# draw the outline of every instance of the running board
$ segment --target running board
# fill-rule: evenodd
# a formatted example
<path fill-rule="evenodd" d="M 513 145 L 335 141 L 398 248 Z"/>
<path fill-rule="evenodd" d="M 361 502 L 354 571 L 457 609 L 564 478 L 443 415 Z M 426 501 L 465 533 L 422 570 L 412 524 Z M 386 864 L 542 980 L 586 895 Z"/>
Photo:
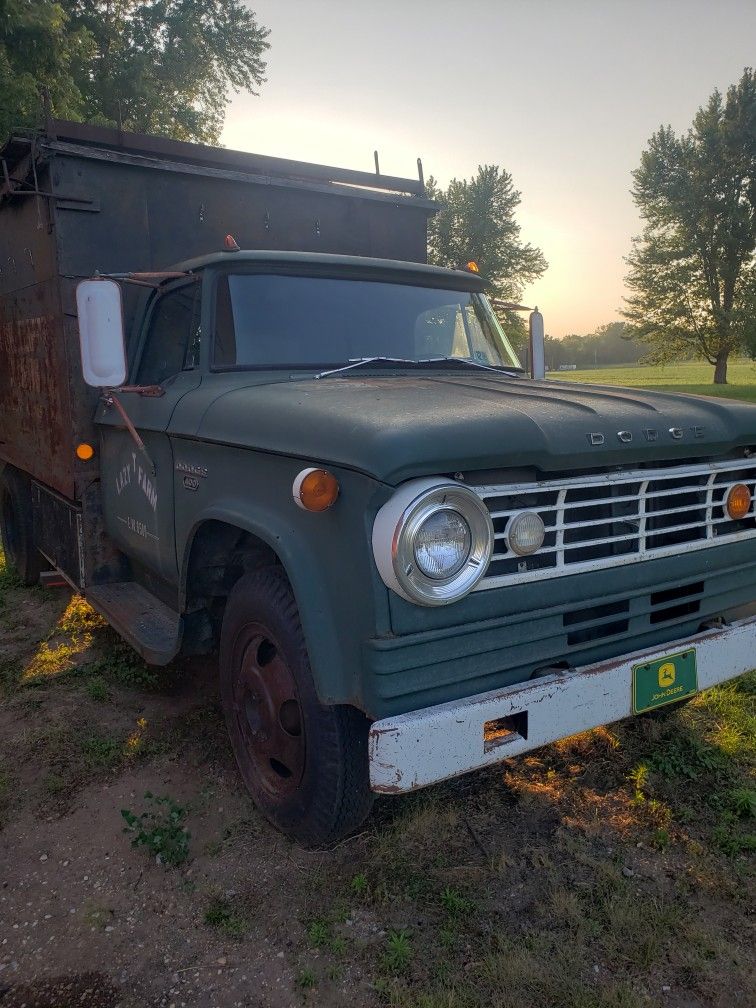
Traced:
<path fill-rule="evenodd" d="M 91 586 L 86 593 L 87 600 L 148 663 L 156 665 L 166 665 L 175 657 L 180 648 L 183 625 L 180 615 L 135 581 Z"/>

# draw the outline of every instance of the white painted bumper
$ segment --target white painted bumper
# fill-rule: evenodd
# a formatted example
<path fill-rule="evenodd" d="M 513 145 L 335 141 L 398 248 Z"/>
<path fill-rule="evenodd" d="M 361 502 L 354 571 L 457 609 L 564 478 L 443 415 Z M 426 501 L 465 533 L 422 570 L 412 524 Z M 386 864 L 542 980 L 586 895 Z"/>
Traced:
<path fill-rule="evenodd" d="M 620 720 L 632 714 L 631 686 L 633 665 L 696 647 L 699 689 L 705 689 L 738 676 L 756 666 L 756 617 L 750 617 L 720 629 L 707 631 L 684 640 L 673 641 L 660 648 L 648 649 L 615 659 L 511 686 L 503 689 L 377 721 L 371 727 L 369 745 L 371 790 L 382 793 L 405 793 L 495 763 L 565 737 Z M 508 726 L 517 729 L 485 741 L 484 725 L 506 717 Z"/>

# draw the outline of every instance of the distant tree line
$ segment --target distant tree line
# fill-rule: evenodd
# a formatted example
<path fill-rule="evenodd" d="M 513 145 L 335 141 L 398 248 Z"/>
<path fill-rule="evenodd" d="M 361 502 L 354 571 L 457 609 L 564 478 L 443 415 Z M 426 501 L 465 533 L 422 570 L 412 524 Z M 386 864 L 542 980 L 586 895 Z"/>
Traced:
<path fill-rule="evenodd" d="M 591 369 L 597 367 L 637 364 L 648 352 L 648 347 L 633 340 L 628 326 L 622 322 L 614 322 L 601 326 L 592 333 L 584 335 L 570 334 L 561 339 L 546 336 L 546 362 L 548 370 L 559 370 L 560 366 L 574 365 L 579 369 Z"/>

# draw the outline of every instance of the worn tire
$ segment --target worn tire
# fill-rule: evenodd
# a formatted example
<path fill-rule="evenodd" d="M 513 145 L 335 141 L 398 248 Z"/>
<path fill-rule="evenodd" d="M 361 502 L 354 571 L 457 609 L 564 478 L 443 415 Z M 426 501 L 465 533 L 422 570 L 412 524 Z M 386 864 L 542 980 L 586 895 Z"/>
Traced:
<path fill-rule="evenodd" d="M 309 846 L 324 846 L 349 834 L 361 824 L 371 809 L 367 753 L 368 721 L 354 707 L 322 705 L 317 696 L 296 603 L 286 576 L 280 568 L 270 567 L 244 575 L 233 588 L 227 602 L 222 625 L 219 658 L 221 699 L 234 754 L 244 782 L 262 814 L 282 832 Z"/>
<path fill-rule="evenodd" d="M 13 568 L 24 585 L 31 586 L 38 583 L 41 571 L 47 566 L 34 544 L 31 498 L 28 478 L 13 467 L 7 466 L 0 475 L 0 520 L 3 549 L 7 563 Z"/>

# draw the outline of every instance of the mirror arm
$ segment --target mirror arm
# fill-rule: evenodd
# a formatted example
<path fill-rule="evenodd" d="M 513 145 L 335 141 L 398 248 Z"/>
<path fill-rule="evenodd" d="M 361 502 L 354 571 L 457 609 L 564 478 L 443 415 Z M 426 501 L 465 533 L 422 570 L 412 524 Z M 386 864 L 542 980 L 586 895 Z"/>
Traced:
<path fill-rule="evenodd" d="M 156 474 L 156 468 L 141 438 L 128 415 L 125 409 L 113 390 L 111 389 L 103 392 L 103 401 L 107 407 L 111 405 L 115 407 L 121 418 L 126 428 L 140 451 L 144 456 L 150 468 L 153 478 Z"/>
<path fill-rule="evenodd" d="M 165 389 L 160 385 L 153 384 L 153 385 L 130 385 L 120 386 L 116 391 L 124 393 L 128 392 L 135 393 L 148 397 L 162 397 L 165 393 Z"/>

